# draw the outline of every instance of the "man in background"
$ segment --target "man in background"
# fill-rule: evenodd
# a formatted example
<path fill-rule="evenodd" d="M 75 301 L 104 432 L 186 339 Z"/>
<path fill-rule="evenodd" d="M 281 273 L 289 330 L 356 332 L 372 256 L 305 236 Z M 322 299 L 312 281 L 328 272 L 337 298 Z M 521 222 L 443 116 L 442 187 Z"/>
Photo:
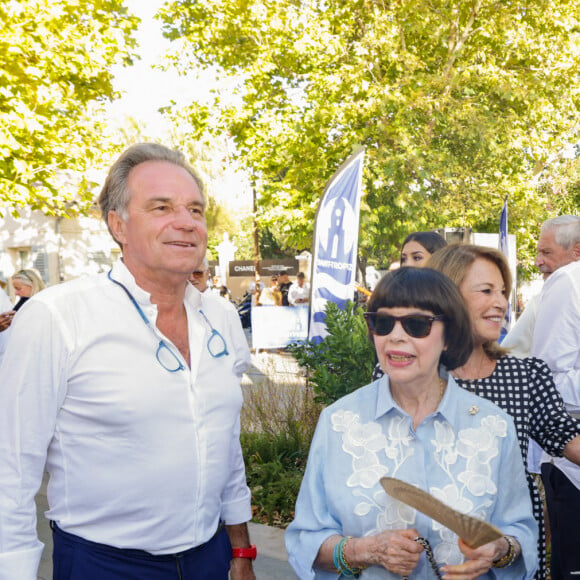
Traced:
<path fill-rule="evenodd" d="M 310 289 L 310 285 L 305 281 L 305 274 L 302 272 L 298 272 L 297 279 L 290 288 L 288 296 L 289 302 L 292 306 L 300 304 L 305 304 L 309 302 Z"/>
<path fill-rule="evenodd" d="M 250 546 L 246 524 L 252 514 L 239 437 L 239 418 L 242 396 L 231 349 L 232 340 L 226 310 L 197 292 L 187 281 L 192 271 L 199 267 L 206 252 L 207 236 L 203 184 L 179 153 L 155 144 L 138 144 L 125 151 L 110 170 L 99 199 L 102 214 L 114 239 L 122 247 L 122 257 L 108 273 L 55 286 L 28 299 L 13 323 L 0 378 L 0 580 L 35 580 L 43 546 L 37 538 L 34 496 L 40 486 L 45 466 L 50 476 L 47 492 L 54 547 L 53 560 L 54 578 L 72 580 L 102 580 L 143 579 L 226 580 L 231 567 L 231 579 L 254 580 L 252 563 L 256 548 Z"/>
<path fill-rule="evenodd" d="M 209 263 L 206 257 L 204 257 L 202 263 L 199 268 L 198 268 L 191 273 L 189 280 L 194 287 L 200 292 L 203 293 L 210 289 L 208 284 L 211 276 L 209 267 Z"/>
<path fill-rule="evenodd" d="M 280 292 L 281 296 L 281 306 L 290 306 L 288 296 L 289 290 L 292 285 L 289 279 L 288 272 L 281 272 L 278 277 L 278 288 Z"/>
<path fill-rule="evenodd" d="M 555 384 L 561 394 L 569 413 L 580 418 L 580 218 L 572 216 L 562 216 L 544 223 L 540 238 L 536 263 L 544 275 L 545 283 L 538 303 L 532 343 L 531 354 L 545 361 L 553 372 Z M 580 467 L 563 458 L 554 458 L 544 455 L 541 468 L 550 522 L 552 546 L 551 569 L 552 580 L 560 580 L 580 576 L 580 552 L 577 547 L 580 534 Z"/>
<path fill-rule="evenodd" d="M 557 269 L 574 261 L 580 260 L 580 216 L 563 215 L 548 220 L 543 224 L 537 246 L 537 253 L 535 264 L 543 275 L 544 280 L 548 279 Z M 502 347 L 510 348 L 510 354 L 523 358 L 530 356 L 530 355 L 540 293 L 531 299 L 522 314 L 502 342 Z"/>

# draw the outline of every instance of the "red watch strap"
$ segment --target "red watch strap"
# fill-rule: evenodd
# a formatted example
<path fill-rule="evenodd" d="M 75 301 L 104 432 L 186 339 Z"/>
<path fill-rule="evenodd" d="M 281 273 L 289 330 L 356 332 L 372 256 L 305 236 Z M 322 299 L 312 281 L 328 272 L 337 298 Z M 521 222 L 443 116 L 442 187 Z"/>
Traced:
<path fill-rule="evenodd" d="M 250 559 L 255 560 L 257 556 L 257 550 L 256 545 L 253 544 L 246 548 L 232 548 L 232 558 L 246 558 Z"/>

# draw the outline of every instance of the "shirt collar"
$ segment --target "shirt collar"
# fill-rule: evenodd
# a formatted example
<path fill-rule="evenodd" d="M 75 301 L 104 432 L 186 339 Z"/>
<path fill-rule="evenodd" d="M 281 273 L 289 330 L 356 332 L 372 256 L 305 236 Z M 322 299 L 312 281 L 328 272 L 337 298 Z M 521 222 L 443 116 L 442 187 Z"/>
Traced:
<path fill-rule="evenodd" d="M 378 380 L 377 399 L 375 420 L 391 411 L 393 408 L 398 408 L 392 397 L 389 386 L 389 380 L 388 375 L 385 374 Z"/>
<path fill-rule="evenodd" d="M 137 285 L 134 277 L 120 257 L 113 265 L 111 273 L 112 278 L 125 286 L 140 305 L 148 306 L 152 304 L 150 294 Z"/>
<path fill-rule="evenodd" d="M 457 394 L 451 394 L 455 391 L 461 389 L 447 370 L 440 366 L 439 372 L 440 376 L 448 382 L 442 399 L 435 414 L 439 414 L 448 421 L 454 416 L 454 412 L 457 406 Z M 399 413 L 402 411 L 393 398 L 390 391 L 388 375 L 385 375 L 378 380 L 376 412 L 375 420 L 395 409 Z"/>
<path fill-rule="evenodd" d="M 187 282 L 184 298 L 185 302 L 191 304 L 195 308 L 201 307 L 202 303 L 202 294 L 191 284 Z"/>
<path fill-rule="evenodd" d="M 113 279 L 123 284 L 129 291 L 140 305 L 148 306 L 152 305 L 150 294 L 137 285 L 134 277 L 120 257 L 113 265 L 111 274 Z M 195 308 L 201 307 L 201 294 L 192 284 L 187 283 L 185 288 L 184 301 L 190 304 Z"/>

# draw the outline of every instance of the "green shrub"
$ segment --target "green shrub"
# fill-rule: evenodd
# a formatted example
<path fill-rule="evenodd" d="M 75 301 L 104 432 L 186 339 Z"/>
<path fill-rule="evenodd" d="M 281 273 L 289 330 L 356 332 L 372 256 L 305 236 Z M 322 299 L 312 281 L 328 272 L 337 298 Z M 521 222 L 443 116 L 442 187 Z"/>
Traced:
<path fill-rule="evenodd" d="M 342 311 L 336 304 L 328 302 L 326 308 L 326 323 L 328 334 L 319 345 L 309 341 L 293 344 L 288 349 L 301 367 L 305 368 L 307 380 L 315 395 L 315 401 L 327 405 L 371 381 L 375 360 L 375 351 L 367 336 L 367 329 L 362 310 L 349 300 Z"/>
<path fill-rule="evenodd" d="M 306 385 L 295 362 L 291 359 L 285 364 L 279 360 L 277 365 L 265 364 L 264 375 L 253 383 L 243 385 L 244 403 L 241 416 L 241 443 L 245 462 L 247 483 L 252 492 L 253 520 L 262 523 L 284 528 L 293 520 L 296 501 L 303 475 L 310 444 L 320 410 L 320 406 L 314 402 L 312 392 Z"/>
<path fill-rule="evenodd" d="M 284 528 L 293 520 L 295 504 L 304 472 L 309 447 L 304 442 L 299 428 L 294 431 L 276 435 L 257 432 L 240 434 L 246 469 L 247 482 L 252 492 L 253 519 L 259 522 Z"/>

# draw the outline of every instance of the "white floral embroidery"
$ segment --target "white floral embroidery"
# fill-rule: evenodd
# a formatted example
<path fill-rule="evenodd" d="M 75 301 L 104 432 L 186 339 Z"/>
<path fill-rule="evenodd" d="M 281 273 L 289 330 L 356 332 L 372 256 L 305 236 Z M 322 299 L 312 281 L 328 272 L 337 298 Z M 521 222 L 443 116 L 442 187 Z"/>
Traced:
<path fill-rule="evenodd" d="M 442 489 L 433 487 L 428 491 L 437 499 L 459 511 L 466 514 L 472 511 L 473 507 L 473 502 L 466 498 L 461 496 L 458 487 L 452 484 L 448 484 Z"/>
<path fill-rule="evenodd" d="M 363 491 L 375 488 L 379 483 L 380 478 L 389 474 L 389 469 L 380 456 L 383 452 L 393 465 L 393 475 L 396 470 L 414 451 L 410 446 L 412 438 L 409 432 L 409 421 L 404 417 L 398 417 L 390 422 L 387 437 L 378 423 L 372 422 L 361 424 L 360 417 L 349 411 L 339 410 L 330 417 L 334 431 L 343 432 L 343 450 L 352 457 L 352 473 L 347 480 L 347 486 L 353 489 L 353 494 L 363 499 L 355 505 L 354 513 L 362 517 L 368 515 L 372 510 L 376 511 L 376 531 L 388 529 L 406 528 L 415 522 L 416 513 L 414 509 L 389 497 L 381 488 L 372 495 Z"/>
<path fill-rule="evenodd" d="M 438 421 L 434 422 L 436 438 L 431 441 L 435 449 L 434 453 L 438 460 L 438 462 L 450 479 L 454 479 L 449 467 L 457 462 L 458 454 L 455 445 L 455 434 L 451 426 L 448 422 Z"/>
<path fill-rule="evenodd" d="M 466 470 L 458 475 L 457 480 L 465 484 L 470 493 L 478 498 L 486 494 L 494 494 L 498 491 L 491 477 L 491 460 L 499 454 L 497 437 L 505 437 L 507 432 L 507 422 L 496 416 L 483 417 L 480 428 L 463 429 L 459 434 L 457 452 L 463 457 L 467 459 Z"/>
<path fill-rule="evenodd" d="M 444 562 L 451 564 L 458 564 L 463 561 L 463 557 L 458 547 L 456 534 L 443 526 L 443 525 L 433 520 L 432 525 L 432 529 L 440 534 L 441 541 L 434 550 L 434 554 L 437 561 Z M 430 488 L 430 493 L 435 497 L 446 504 L 452 506 L 460 512 L 467 513 L 473 510 L 473 502 L 460 495 L 458 487 L 454 484 L 450 484 L 441 489 L 434 487 Z"/>
<path fill-rule="evenodd" d="M 380 462 L 377 452 L 385 448 L 387 440 L 380 427 L 377 423 L 360 424 L 360 418 L 349 411 L 340 411 L 332 415 L 332 422 L 334 430 L 343 432 L 343 450 L 352 456 L 353 473 L 346 482 L 349 487 L 354 487 L 358 486 L 369 489 L 375 486 L 381 477 L 387 475 L 389 469 Z"/>
<path fill-rule="evenodd" d="M 350 411 L 340 410 L 331 415 L 332 430 L 342 433 L 343 451 L 351 456 L 352 473 L 346 481 L 354 496 L 361 498 L 354 508 L 354 514 L 362 518 L 375 512 L 376 529 L 367 533 L 372 534 L 381 530 L 407 528 L 415 524 L 417 514 L 415 510 L 387 495 L 379 485 L 380 478 L 386 475 L 396 477 L 397 470 L 414 454 L 413 439 L 408 416 L 394 416 L 389 418 L 386 435 L 379 423 L 373 421 L 362 424 L 359 415 Z M 491 478 L 492 472 L 491 462 L 499 453 L 499 439 L 507 436 L 507 422 L 499 416 L 490 415 L 481 418 L 480 426 L 461 430 L 456 435 L 449 423 L 443 420 L 434 420 L 435 438 L 431 440 L 435 461 L 448 483 L 442 487 L 430 487 L 430 493 L 445 503 L 464 513 L 485 519 L 488 509 L 494 502 L 483 497 L 497 494 L 497 488 Z M 457 535 L 433 520 L 432 528 L 439 536 L 441 540 L 434 549 L 436 560 L 453 564 L 463 562 L 463 557 L 457 546 Z M 474 498 L 483 498 L 474 504 Z M 463 460 L 462 468 L 457 464 Z"/>
<path fill-rule="evenodd" d="M 395 461 L 396 466 L 394 470 L 410 456 L 415 452 L 410 446 L 412 439 L 409 429 L 409 421 L 407 417 L 399 416 L 392 419 L 389 423 L 385 448 L 385 452 L 388 458 Z"/>

